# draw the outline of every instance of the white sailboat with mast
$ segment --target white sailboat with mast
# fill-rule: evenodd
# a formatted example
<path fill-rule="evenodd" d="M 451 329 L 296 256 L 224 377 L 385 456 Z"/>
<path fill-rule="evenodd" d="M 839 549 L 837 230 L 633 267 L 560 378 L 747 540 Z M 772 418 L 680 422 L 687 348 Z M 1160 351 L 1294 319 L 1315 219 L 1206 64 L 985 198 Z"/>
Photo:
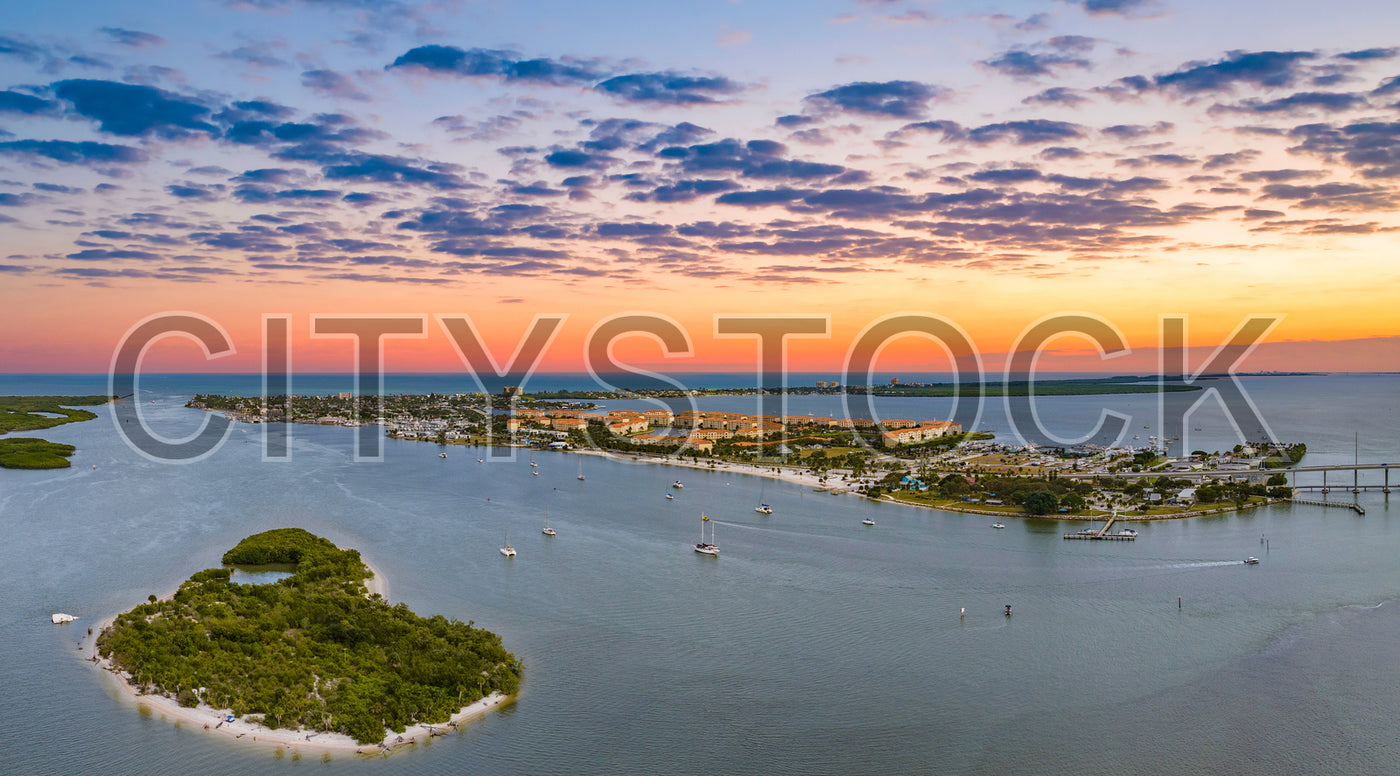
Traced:
<path fill-rule="evenodd" d="M 582 456 L 580 455 L 578 462 L 578 469 L 577 480 L 581 481 L 585 481 L 585 477 L 582 471 Z"/>
<path fill-rule="evenodd" d="M 542 529 L 542 534 L 552 537 L 556 535 L 556 531 L 548 525 L 548 509 L 546 505 L 545 510 L 545 516 L 544 525 Z"/>
<path fill-rule="evenodd" d="M 694 545 L 694 551 L 698 553 L 717 557 L 719 554 L 719 548 L 715 542 L 714 533 L 714 522 L 707 516 L 702 514 L 702 527 L 700 541 Z M 708 522 L 710 526 L 710 539 L 707 543 L 705 540 L 705 526 Z"/>
<path fill-rule="evenodd" d="M 771 515 L 773 511 L 770 505 L 767 504 L 764 495 L 766 492 L 766 479 L 765 477 L 761 485 L 760 504 L 754 509 L 757 513 L 765 515 Z"/>

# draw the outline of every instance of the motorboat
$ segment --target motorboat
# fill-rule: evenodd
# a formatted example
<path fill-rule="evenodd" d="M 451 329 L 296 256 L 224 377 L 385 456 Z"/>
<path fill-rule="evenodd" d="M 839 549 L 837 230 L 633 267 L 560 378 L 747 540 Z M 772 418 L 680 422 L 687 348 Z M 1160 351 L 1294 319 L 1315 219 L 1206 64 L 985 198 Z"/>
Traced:
<path fill-rule="evenodd" d="M 768 504 L 764 503 L 756 507 L 755 510 L 758 513 L 766 515 L 771 515 L 773 511 L 771 507 Z"/>
<path fill-rule="evenodd" d="M 868 526 L 874 526 L 876 522 L 872 519 L 867 517 L 867 518 L 862 519 L 862 524 Z"/>
<path fill-rule="evenodd" d="M 998 522 L 999 523 L 993 523 L 992 526 L 995 529 L 1003 529 L 1006 527 L 1005 525 Z"/>
<path fill-rule="evenodd" d="M 1261 561 L 1256 557 L 1251 556 L 1246 558 L 1243 562 L 1246 565 L 1257 565 Z"/>
<path fill-rule="evenodd" d="M 445 459 L 449 456 L 444 452 L 439 454 L 440 459 Z"/>
<path fill-rule="evenodd" d="M 665 497 L 668 500 L 674 500 L 674 496 L 672 494 L 668 493 L 667 493 Z"/>
<path fill-rule="evenodd" d="M 680 489 L 684 488 L 684 484 L 678 480 L 673 483 L 671 487 L 675 489 Z"/>

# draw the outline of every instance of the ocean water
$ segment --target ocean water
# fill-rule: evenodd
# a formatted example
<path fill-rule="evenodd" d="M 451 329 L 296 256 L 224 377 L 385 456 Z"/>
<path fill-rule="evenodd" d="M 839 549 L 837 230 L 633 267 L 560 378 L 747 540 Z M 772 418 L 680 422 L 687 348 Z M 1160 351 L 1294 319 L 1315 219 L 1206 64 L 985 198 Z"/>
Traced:
<path fill-rule="evenodd" d="M 351 429 L 294 426 L 291 461 L 263 462 L 258 427 L 236 427 L 228 443 L 203 461 L 182 465 L 154 463 L 129 450 L 102 407 L 97 420 L 46 430 L 43 437 L 79 446 L 71 470 L 44 472 L 0 471 L 0 773 L 226 774 L 297 772 L 549 774 L 735 773 L 1340 774 L 1400 772 L 1400 695 L 1392 665 L 1400 632 L 1400 531 L 1390 499 L 1375 491 L 1358 496 L 1368 514 L 1294 504 L 1202 519 L 1148 523 L 1135 543 L 1063 542 L 1068 522 L 1012 519 L 998 532 L 984 516 L 943 513 L 832 495 L 731 470 L 701 471 L 583 457 L 584 482 L 576 480 L 579 455 L 536 452 L 541 476 L 530 475 L 529 455 L 479 465 L 472 449 L 386 439 L 384 461 L 355 462 Z M 429 745 L 370 760 L 246 747 L 139 713 L 81 659 L 77 646 L 88 627 L 210 566 L 243 535 L 292 524 L 360 550 L 386 575 L 390 599 L 496 630 L 527 667 L 519 701 Z M 1280 438 L 1308 442 L 1310 463 L 1362 461 L 1400 460 L 1400 378 L 1391 375 L 1248 378 L 1247 388 Z M 1046 423 L 1079 433 L 1108 405 L 1132 416 L 1135 435 L 1155 432 L 1154 397 L 1047 397 L 1039 407 Z M 167 437 L 189 433 L 203 416 L 181 405 L 195 391 L 238 390 L 236 381 L 171 377 L 142 398 L 143 413 Z M 1229 447 L 1239 440 L 1220 411 L 1206 409 L 1193 418 L 1194 446 Z M 0 379 L 2 393 L 89 392 L 80 378 Z M 941 399 L 896 399 L 876 406 L 883 417 L 937 417 Z M 703 511 L 716 520 L 720 559 L 691 553 Z M 839 398 L 793 397 L 790 413 L 837 414 Z M 1009 435 L 1005 411 L 985 410 L 986 428 Z M 704 406 L 741 411 L 754 397 L 719 398 Z M 56 610 L 82 616 L 71 626 L 49 624 Z M 495 551 L 508 538 L 520 555 L 508 561 Z M 776 510 L 765 518 L 752 510 L 761 499 Z M 555 538 L 539 533 L 546 507 Z"/>

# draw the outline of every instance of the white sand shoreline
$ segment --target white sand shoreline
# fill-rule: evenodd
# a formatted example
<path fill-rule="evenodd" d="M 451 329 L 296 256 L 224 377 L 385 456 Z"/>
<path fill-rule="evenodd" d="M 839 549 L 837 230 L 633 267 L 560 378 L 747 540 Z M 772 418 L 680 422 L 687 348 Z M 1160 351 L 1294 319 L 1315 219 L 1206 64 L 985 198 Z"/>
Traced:
<path fill-rule="evenodd" d="M 116 692 L 117 697 L 145 712 L 156 714 L 180 727 L 189 726 L 199 732 L 270 748 L 284 748 L 305 754 L 337 753 L 367 756 L 385 755 L 399 747 L 411 745 L 458 730 L 462 724 L 510 701 L 513 697 L 494 693 L 462 708 L 446 722 L 408 726 L 402 734 L 389 732 L 383 741 L 375 744 L 360 744 L 348 735 L 304 730 L 274 729 L 238 718 L 232 722 L 226 721 L 231 710 L 217 709 L 203 703 L 193 707 L 184 707 L 172 698 L 141 693 L 127 681 L 127 675 L 96 653 L 96 638 L 113 623 L 117 615 L 112 615 L 94 627 L 81 643 L 81 654 Z M 383 574 L 362 555 L 361 560 L 374 576 L 365 580 L 367 593 L 387 598 L 387 585 Z M 166 601 L 173 596 L 173 592 L 161 598 Z"/>
<path fill-rule="evenodd" d="M 857 490 L 857 484 L 831 478 L 824 482 L 817 476 L 805 471 L 793 472 L 782 466 L 777 473 L 773 464 L 753 464 L 729 462 L 718 462 L 712 468 L 707 461 L 698 463 L 679 459 L 671 459 L 592 448 L 558 451 L 568 454 L 597 456 L 624 463 L 643 463 L 763 477 L 811 487 L 816 491 L 830 492 L 834 495 L 852 495 L 875 502 L 936 511 L 984 515 L 1020 519 L 1045 519 L 1084 522 L 1103 521 L 1109 515 L 1083 515 L 1063 514 L 1039 515 L 948 505 L 933 505 L 902 500 L 886 494 L 873 498 Z M 1270 499 L 1264 502 L 1248 504 L 1242 507 L 1228 506 L 1214 506 L 1182 513 L 1147 515 L 1120 513 L 1117 518 L 1121 522 L 1170 520 L 1217 515 L 1281 503 L 1288 503 L 1286 499 Z"/>

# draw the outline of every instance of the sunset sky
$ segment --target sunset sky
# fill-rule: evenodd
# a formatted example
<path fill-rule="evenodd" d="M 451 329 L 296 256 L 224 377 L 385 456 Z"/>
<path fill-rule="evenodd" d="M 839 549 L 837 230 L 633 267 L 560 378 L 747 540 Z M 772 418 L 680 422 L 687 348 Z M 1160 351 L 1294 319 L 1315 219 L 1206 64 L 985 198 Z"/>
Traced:
<path fill-rule="evenodd" d="M 830 337 L 793 341 L 788 355 L 797 370 L 838 369 L 852 340 L 870 321 L 899 310 L 938 313 L 960 324 L 994 367 L 1027 325 L 1057 311 L 1088 311 L 1116 324 L 1135 352 L 1107 364 L 1083 341 L 1065 337 L 1046 364 L 1067 370 L 1153 370 L 1159 315 L 1187 314 L 1192 346 L 1214 348 L 1250 313 L 1286 314 L 1248 369 L 1400 371 L 1400 15 L 1393 2 L 1189 2 L 1185 0 L 552 2 L 321 0 L 198 0 L 188 3 L 8 3 L 0 43 L 0 372 L 104 371 L 123 332 L 148 315 L 177 310 L 204 314 L 231 333 L 239 354 L 206 365 L 197 348 L 168 342 L 152 353 L 152 365 L 173 370 L 256 371 L 263 314 L 291 314 L 297 368 L 339 372 L 351 368 L 348 343 L 309 337 L 312 314 L 427 315 L 429 337 L 389 345 L 391 369 L 451 372 L 462 364 L 432 315 L 468 313 L 502 362 L 537 313 L 570 315 L 540 368 L 578 372 L 587 332 L 607 315 L 643 310 L 671 316 L 690 333 L 693 355 L 667 360 L 649 339 L 625 342 L 618 355 L 675 372 L 751 368 L 755 342 L 714 336 L 716 314 L 829 314 Z M 913 338 L 887 350 L 882 367 L 946 371 L 943 353 Z"/>

